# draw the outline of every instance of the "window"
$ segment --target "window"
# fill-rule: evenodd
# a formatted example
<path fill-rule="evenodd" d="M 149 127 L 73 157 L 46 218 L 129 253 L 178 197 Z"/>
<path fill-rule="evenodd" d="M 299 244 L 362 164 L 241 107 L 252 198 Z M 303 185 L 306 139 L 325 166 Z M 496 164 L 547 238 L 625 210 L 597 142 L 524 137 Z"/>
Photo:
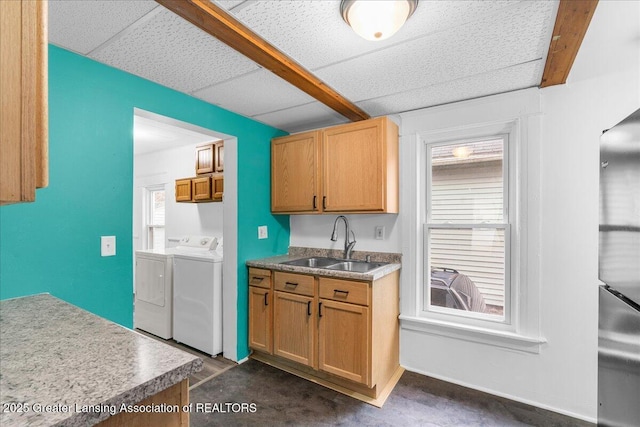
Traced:
<path fill-rule="evenodd" d="M 426 343 L 435 335 L 448 339 L 479 343 L 538 354 L 545 340 L 540 335 L 540 166 L 540 96 L 536 88 L 520 91 L 402 114 L 401 171 L 402 192 L 401 197 L 403 249 L 401 284 L 401 332 Z"/>
<path fill-rule="evenodd" d="M 147 234 L 147 249 L 160 249 L 165 247 L 165 191 L 163 186 L 158 187 L 147 187 L 147 222 L 146 226 Z"/>
<path fill-rule="evenodd" d="M 427 144 L 426 157 L 426 221 L 424 228 L 425 273 L 423 295 L 423 311 L 448 314 L 501 322 L 505 321 L 505 306 L 510 290 L 508 274 L 508 256 L 505 252 L 509 246 L 508 199 L 507 159 L 508 135 L 497 135 L 479 139 Z"/>

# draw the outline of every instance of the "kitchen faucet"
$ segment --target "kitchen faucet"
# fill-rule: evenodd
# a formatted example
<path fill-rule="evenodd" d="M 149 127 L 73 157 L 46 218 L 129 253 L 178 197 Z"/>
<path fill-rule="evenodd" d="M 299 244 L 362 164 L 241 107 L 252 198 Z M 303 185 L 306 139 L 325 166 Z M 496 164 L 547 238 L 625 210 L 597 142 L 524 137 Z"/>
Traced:
<path fill-rule="evenodd" d="M 355 233 L 350 229 L 348 221 L 346 217 L 341 215 L 336 218 L 334 224 L 333 231 L 330 240 L 333 241 L 337 241 L 337 228 L 338 220 L 342 219 L 345 224 L 345 230 L 344 259 L 350 259 L 351 252 L 356 243 Z M 349 236 L 350 232 L 352 234 L 353 240 L 349 242 Z"/>

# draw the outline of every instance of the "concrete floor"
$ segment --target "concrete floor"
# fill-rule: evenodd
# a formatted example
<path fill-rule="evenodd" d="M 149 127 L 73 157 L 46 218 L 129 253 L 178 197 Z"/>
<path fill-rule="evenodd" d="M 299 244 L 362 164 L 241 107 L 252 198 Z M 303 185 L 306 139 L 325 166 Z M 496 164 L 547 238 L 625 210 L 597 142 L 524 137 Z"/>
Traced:
<path fill-rule="evenodd" d="M 405 372 L 392 393 L 382 408 L 377 408 L 254 360 L 250 360 L 220 374 L 192 389 L 190 397 L 194 405 L 191 415 L 191 426 L 278 426 L 282 425 L 305 426 L 522 426 L 592 426 L 592 424 L 538 408 L 409 372 Z"/>

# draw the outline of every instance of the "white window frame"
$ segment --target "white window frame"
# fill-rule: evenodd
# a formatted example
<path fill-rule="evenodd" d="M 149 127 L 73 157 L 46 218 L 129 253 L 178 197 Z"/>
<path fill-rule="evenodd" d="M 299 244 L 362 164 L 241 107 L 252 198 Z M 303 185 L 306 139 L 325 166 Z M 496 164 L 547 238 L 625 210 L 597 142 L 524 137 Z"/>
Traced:
<path fill-rule="evenodd" d="M 401 200 L 403 244 L 403 266 L 401 280 L 401 329 L 429 335 L 437 335 L 537 354 L 546 340 L 540 336 L 540 233 L 539 229 L 540 219 L 540 149 L 537 141 L 540 137 L 540 97 L 536 88 L 401 114 L 401 169 Z M 441 313 L 422 314 L 422 292 L 425 270 L 424 263 L 424 225 L 426 221 L 426 143 L 449 141 L 505 133 L 509 135 L 509 172 L 508 186 L 510 206 L 510 262 L 509 275 L 511 279 L 510 312 L 505 314 L 508 322 L 490 322 L 463 316 L 446 316 Z"/>
<path fill-rule="evenodd" d="M 424 185 L 426 189 L 425 200 L 423 207 L 423 252 L 425 256 L 422 260 L 423 272 L 422 284 L 418 290 L 419 301 L 424 301 L 425 284 L 429 283 L 431 274 L 431 267 L 428 262 L 429 234 L 429 229 L 449 229 L 453 228 L 470 229 L 492 228 L 497 229 L 504 229 L 505 246 L 504 309 L 503 319 L 499 319 L 495 316 L 461 310 L 443 308 L 432 306 L 420 308 L 419 315 L 423 317 L 436 319 L 441 321 L 508 330 L 514 329 L 507 325 L 511 325 L 513 321 L 511 314 L 514 294 L 513 287 L 517 287 L 517 282 L 511 275 L 512 254 L 511 235 L 513 215 L 509 215 L 516 207 L 511 205 L 516 198 L 509 192 L 514 186 L 508 183 L 515 178 L 515 174 L 511 175 L 513 168 L 508 166 L 516 160 L 510 154 L 515 151 L 509 148 L 509 144 L 516 137 L 515 123 L 505 123 L 497 126 L 484 126 L 464 131 L 453 130 L 450 134 L 438 132 L 433 138 L 427 133 L 423 134 L 420 138 L 425 146 L 424 157 L 421 162 L 425 167 L 425 178 Z M 502 139 L 503 145 L 502 171 L 503 177 L 503 222 L 499 223 L 441 223 L 432 221 L 430 215 L 431 188 L 430 184 L 432 167 L 429 149 L 434 147 L 453 144 L 471 143 L 492 139 Z M 495 134 L 489 133 L 503 126 L 505 131 Z M 473 137 L 468 137 L 468 132 L 479 132 Z M 465 137 L 458 138 L 459 134 Z"/>
<path fill-rule="evenodd" d="M 165 218 L 166 216 L 166 203 L 167 193 L 164 184 L 155 185 L 144 187 L 144 207 L 143 214 L 144 222 L 143 226 L 144 234 L 144 249 L 153 249 L 150 240 L 151 228 L 162 228 L 166 230 L 166 224 L 158 225 L 152 223 L 152 210 L 151 205 L 153 202 L 153 192 L 160 191 L 164 191 L 165 195 Z M 166 237 L 165 239 L 165 247 L 166 245 Z"/>

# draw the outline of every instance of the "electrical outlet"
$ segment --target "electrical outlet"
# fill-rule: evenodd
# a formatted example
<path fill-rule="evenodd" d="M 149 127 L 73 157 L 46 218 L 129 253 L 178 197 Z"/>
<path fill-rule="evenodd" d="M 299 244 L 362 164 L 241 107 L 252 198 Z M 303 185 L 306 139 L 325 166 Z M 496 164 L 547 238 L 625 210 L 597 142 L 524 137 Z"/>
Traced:
<path fill-rule="evenodd" d="M 259 226 L 258 229 L 258 239 L 267 239 L 268 237 L 268 230 L 267 226 Z"/>
<path fill-rule="evenodd" d="M 384 240 L 385 236 L 385 227 L 383 226 L 376 226 L 375 229 L 375 239 L 378 240 Z"/>
<path fill-rule="evenodd" d="M 108 256 L 116 256 L 116 236 L 101 236 L 101 256 L 105 257 Z"/>

